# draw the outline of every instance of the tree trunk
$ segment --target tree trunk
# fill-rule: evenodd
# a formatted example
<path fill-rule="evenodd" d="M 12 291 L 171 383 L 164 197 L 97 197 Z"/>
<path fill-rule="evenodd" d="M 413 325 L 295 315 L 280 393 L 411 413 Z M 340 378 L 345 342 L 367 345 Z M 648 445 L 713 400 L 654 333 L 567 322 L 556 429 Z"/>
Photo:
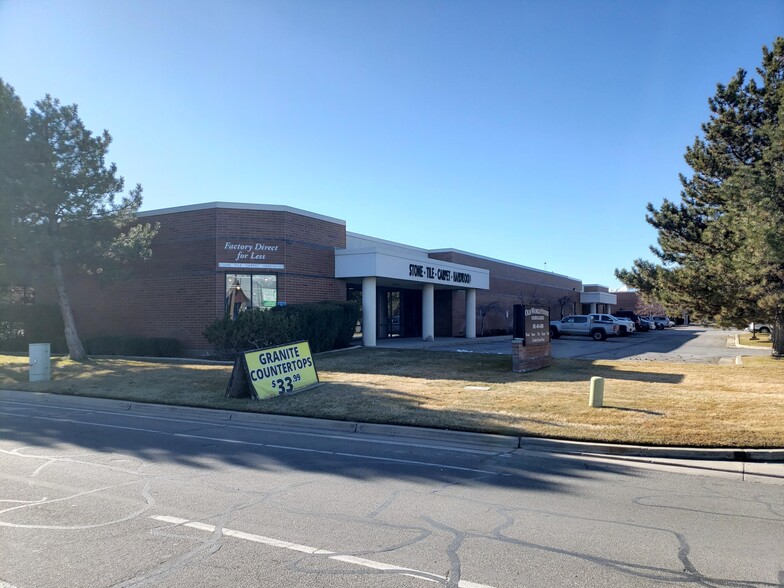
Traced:
<path fill-rule="evenodd" d="M 784 309 L 777 309 L 774 316 L 773 327 L 771 335 L 772 345 L 772 355 L 775 357 L 784 357 Z"/>
<path fill-rule="evenodd" d="M 62 256 L 58 250 L 54 252 L 53 269 L 55 285 L 57 293 L 58 302 L 63 320 L 65 337 L 69 352 L 69 357 L 73 360 L 81 361 L 87 358 L 86 352 L 77 332 L 70 303 L 66 289 L 64 276 L 62 268 Z"/>

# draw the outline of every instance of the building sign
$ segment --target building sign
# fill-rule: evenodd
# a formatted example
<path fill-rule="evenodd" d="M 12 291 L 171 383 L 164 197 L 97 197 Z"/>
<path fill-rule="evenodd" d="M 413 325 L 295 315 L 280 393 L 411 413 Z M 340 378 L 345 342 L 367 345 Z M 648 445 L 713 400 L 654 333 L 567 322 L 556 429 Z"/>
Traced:
<path fill-rule="evenodd" d="M 270 245 L 258 242 L 248 243 L 242 243 L 226 241 L 223 250 L 229 253 L 235 262 L 245 261 L 250 262 L 266 260 L 268 254 L 279 251 L 279 245 Z"/>
<path fill-rule="evenodd" d="M 537 345 L 549 343 L 549 308 L 526 306 L 523 309 L 524 333 L 523 345 Z"/>
<path fill-rule="evenodd" d="M 285 268 L 281 262 L 283 252 L 280 245 L 256 241 L 227 241 L 223 243 L 218 252 L 218 268 L 225 269 L 270 269 L 281 270 Z"/>
<path fill-rule="evenodd" d="M 439 282 L 468 285 L 471 284 L 472 278 L 471 273 L 435 267 L 429 265 L 409 264 L 409 277 L 422 278 L 429 280 L 434 280 Z"/>
<path fill-rule="evenodd" d="M 318 377 L 312 357 L 308 342 L 302 341 L 281 346 L 244 352 L 236 361 L 226 392 L 226 397 L 245 397 L 250 396 L 256 399 L 264 399 L 276 396 L 296 393 L 319 383 Z"/>

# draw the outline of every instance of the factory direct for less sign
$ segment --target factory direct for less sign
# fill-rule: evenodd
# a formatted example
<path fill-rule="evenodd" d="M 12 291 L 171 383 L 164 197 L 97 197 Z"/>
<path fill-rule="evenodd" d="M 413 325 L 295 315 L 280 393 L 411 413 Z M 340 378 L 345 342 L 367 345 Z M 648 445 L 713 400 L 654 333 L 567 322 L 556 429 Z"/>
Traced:
<path fill-rule="evenodd" d="M 247 372 L 248 382 L 256 397 L 261 399 L 300 391 L 319 382 L 318 377 L 312 357 L 308 342 L 304 341 L 282 346 L 248 352 L 244 354 L 245 365 Z"/>

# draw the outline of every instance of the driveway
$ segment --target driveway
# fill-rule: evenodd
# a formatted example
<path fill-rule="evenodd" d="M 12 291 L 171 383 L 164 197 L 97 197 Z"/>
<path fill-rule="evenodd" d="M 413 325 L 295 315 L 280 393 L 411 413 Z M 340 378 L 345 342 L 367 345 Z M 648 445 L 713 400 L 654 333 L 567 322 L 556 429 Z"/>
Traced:
<path fill-rule="evenodd" d="M 684 326 L 665 330 L 635 333 L 625 337 L 612 337 L 603 342 L 597 342 L 585 337 L 574 337 L 564 336 L 552 342 L 552 355 L 556 358 L 613 359 L 644 361 L 669 361 L 699 363 L 734 363 L 738 355 L 770 356 L 770 349 L 741 349 L 734 347 L 734 337 L 740 331 L 693 326 Z M 459 352 L 511 354 L 511 338 L 494 338 L 490 342 L 479 338 L 474 342 L 451 340 L 441 345 L 438 340 L 426 348 L 433 350 Z M 385 341 L 383 346 L 392 346 Z"/>

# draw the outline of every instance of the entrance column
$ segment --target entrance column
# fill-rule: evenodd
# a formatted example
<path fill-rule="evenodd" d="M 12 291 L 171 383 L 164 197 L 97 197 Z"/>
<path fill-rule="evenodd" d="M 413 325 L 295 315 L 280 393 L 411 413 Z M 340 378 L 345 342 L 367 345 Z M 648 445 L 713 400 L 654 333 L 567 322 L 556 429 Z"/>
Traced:
<path fill-rule="evenodd" d="M 465 313 L 466 321 L 465 332 L 465 338 L 476 338 L 476 289 L 466 289 L 465 304 L 466 304 Z"/>
<path fill-rule="evenodd" d="M 422 337 L 424 341 L 434 341 L 434 284 L 424 284 L 422 295 Z"/>
<path fill-rule="evenodd" d="M 597 304 L 595 303 L 591 303 L 590 306 L 590 314 L 596 314 L 597 312 Z"/>
<path fill-rule="evenodd" d="M 376 277 L 364 277 L 362 283 L 362 333 L 363 345 L 369 347 L 376 346 Z"/>

